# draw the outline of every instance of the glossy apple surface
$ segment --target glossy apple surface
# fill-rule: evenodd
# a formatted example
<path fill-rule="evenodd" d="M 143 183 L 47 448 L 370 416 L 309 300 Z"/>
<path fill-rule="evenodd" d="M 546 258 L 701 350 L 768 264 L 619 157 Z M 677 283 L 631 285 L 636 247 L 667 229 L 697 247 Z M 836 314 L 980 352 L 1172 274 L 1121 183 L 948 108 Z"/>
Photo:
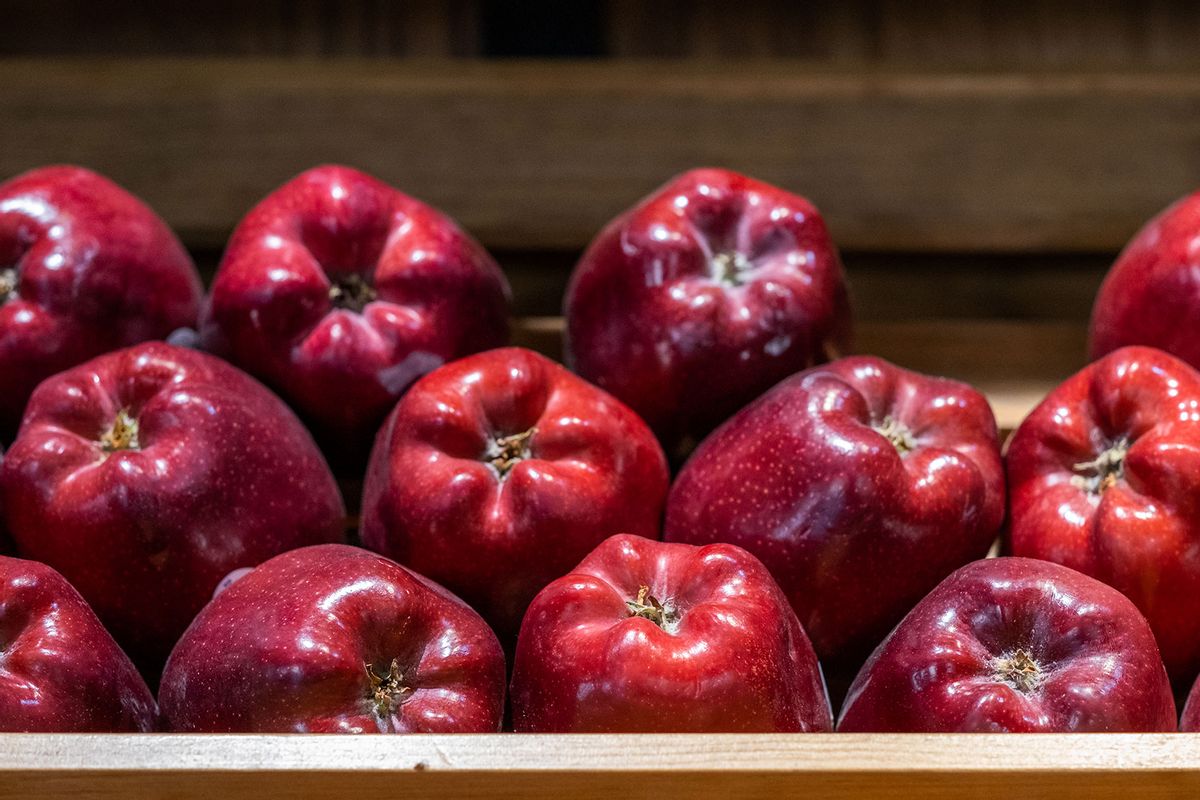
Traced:
<path fill-rule="evenodd" d="M 1200 210 L 1200 191 L 1176 202 L 1147 223 L 1123 250 L 1104 280 L 1093 307 L 1089 343 L 1091 358 L 1096 359 L 1121 347 L 1132 345 L 1152 346 L 1169 352 L 1200 368 L 1200 338 L 1194 334 L 1200 321 Z"/>
<path fill-rule="evenodd" d="M 684 173 L 611 222 L 592 243 L 573 272 L 565 301 L 568 359 L 578 373 L 628 404 L 656 430 L 670 451 L 683 436 L 701 436 L 784 377 L 844 350 L 849 336 L 849 310 L 839 257 L 818 210 L 803 198 L 727 170 L 703 169 Z"/>
<path fill-rule="evenodd" d="M 381 556 L 347 545 L 319 545 L 289 552 L 265 562 L 229 585 L 201 612 L 175 648 L 164 671 L 160 696 L 164 719 L 171 730 L 212 732 L 479 733 L 498 731 L 504 704 L 505 663 L 499 642 L 483 620 L 453 594 Z"/>
<path fill-rule="evenodd" d="M 1047 562 L 1021 558 L 998 558 L 974 562 L 956 571 L 916 606 L 871 656 L 851 687 L 838 724 L 842 732 L 1140 732 L 1176 730 L 1175 708 L 1169 681 L 1150 628 L 1138 610 L 1120 592 L 1078 572 Z"/>
<path fill-rule="evenodd" d="M 727 542 L 747 548 L 766 564 L 788 596 L 823 662 L 852 662 L 863 657 L 918 600 L 957 566 L 985 555 L 996 535 L 1004 513 L 1004 484 L 996 424 L 986 399 L 964 383 L 906 371 L 877 358 L 851 357 L 792 376 L 737 414 L 702 443 L 681 471 L 669 495 L 665 539 L 696 544 Z"/>
<path fill-rule="evenodd" d="M 1179 359 L 1151 348 L 1122 348 L 1083 369 L 1055 389 L 1020 425 L 1008 445 L 1007 464 L 1010 493 L 1010 545 L 1012 554 L 1060 563 L 1106 582 L 1129 596 L 1151 622 L 1172 679 L 1186 687 L 1200 670 L 1200 374 Z"/>
<path fill-rule="evenodd" d="M 0 732 L 134 732 L 155 730 L 157 709 L 151 692 L 126 654 L 122 651 L 78 592 L 59 573 L 39 562 L 0 556 Z"/>
<path fill-rule="evenodd" d="M 664 455 L 649 428 L 628 407 L 544 357 L 520 348 L 503 348 L 468 357 L 445 366 L 420 380 L 400 402 L 379 435 L 364 488 L 362 526 L 363 543 L 451 589 L 484 615 L 504 641 L 514 641 L 525 609 L 539 590 L 574 566 L 604 539 L 620 531 L 658 539 L 669 479 Z"/>
<path fill-rule="evenodd" d="M 177 328 L 195 325 L 203 291 L 192 260 L 165 223 L 144 204 L 112 182 L 88 170 L 68 165 L 37 169 L 0 184 L 0 430 L 6 438 L 15 430 L 31 392 L 44 378 L 100 354 L 146 340 L 164 338 Z"/>
<path fill-rule="evenodd" d="M 517 732 L 796 732 L 829 730 L 833 721 L 818 662 L 803 628 L 765 567 L 745 550 L 727 545 L 693 547 L 620 534 L 605 541 L 568 574 L 539 592 L 522 623 L 512 678 L 513 726 Z"/>
<path fill-rule="evenodd" d="M 385 415 L 414 380 L 451 359 L 506 343 L 509 285 L 489 255 L 447 216 L 359 171 L 339 166 L 324 166 L 307 171 L 273 192 L 247 214 L 232 236 L 207 299 L 200 332 L 203 344 L 278 390 L 321 433 L 343 437 L 347 445 L 358 441 L 365 451 Z"/>
<path fill-rule="evenodd" d="M 9 528 L 20 554 L 54 566 L 78 589 L 149 679 L 156 679 L 169 650 L 224 575 L 237 567 L 254 565 L 286 549 L 343 538 L 344 510 L 336 483 L 310 436 L 281 401 L 244 373 L 211 356 L 161 343 L 147 343 L 99 357 L 46 380 L 34 394 L 17 438 L 0 467 L 0 481 Z"/>

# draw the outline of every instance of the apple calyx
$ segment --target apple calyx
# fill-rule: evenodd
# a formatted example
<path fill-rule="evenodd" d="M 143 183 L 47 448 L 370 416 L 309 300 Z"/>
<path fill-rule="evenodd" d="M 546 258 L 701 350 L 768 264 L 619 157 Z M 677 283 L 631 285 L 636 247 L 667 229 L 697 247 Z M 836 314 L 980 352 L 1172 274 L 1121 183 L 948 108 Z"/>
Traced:
<path fill-rule="evenodd" d="M 16 267 L 7 267 L 0 270 L 0 304 L 7 302 L 8 300 L 17 298 L 17 290 L 19 279 L 19 275 Z"/>
<path fill-rule="evenodd" d="M 403 683 L 403 675 L 399 668 L 398 659 L 392 659 L 387 674 L 380 676 L 374 671 L 372 663 L 363 663 L 369 682 L 369 689 L 368 700 L 373 704 L 376 714 L 380 717 L 385 719 L 391 716 L 412 692 L 411 688 Z"/>
<path fill-rule="evenodd" d="M 674 632 L 679 620 L 679 615 L 675 610 L 663 604 L 651 594 L 648 586 L 642 585 L 639 589 L 635 599 L 625 601 L 630 617 L 638 617 L 649 620 L 668 633 Z"/>
<path fill-rule="evenodd" d="M 526 431 L 510 435 L 497 437 L 490 442 L 484 455 L 484 459 L 496 472 L 500 479 L 504 479 L 517 463 L 531 456 L 530 440 L 537 431 L 537 427 L 532 427 Z"/>
<path fill-rule="evenodd" d="M 1076 474 L 1071 478 L 1072 484 L 1092 494 L 1098 495 L 1110 488 L 1124 477 L 1124 462 L 1130 446 L 1129 441 L 1123 438 L 1118 440 L 1092 460 L 1074 464 L 1072 468 Z"/>
<path fill-rule="evenodd" d="M 915 449 L 917 445 L 916 441 L 910 429 L 905 425 L 888 414 L 881 422 L 873 426 L 873 429 L 885 438 L 892 444 L 899 454 L 903 455 Z"/>
<path fill-rule="evenodd" d="M 333 278 L 329 291 L 329 298 L 335 307 L 352 311 L 358 313 L 364 310 L 365 306 L 376 299 L 377 293 L 373 286 L 364 278 L 360 275 L 352 273 Z"/>
<path fill-rule="evenodd" d="M 111 427 L 100 436 L 100 444 L 103 450 L 107 453 L 124 450 L 136 450 L 140 448 L 139 439 L 139 430 L 137 420 L 125 409 L 119 409 Z"/>
<path fill-rule="evenodd" d="M 717 253 L 710 258 L 709 264 L 710 276 L 717 282 L 728 287 L 735 287 L 743 284 L 745 274 L 752 269 L 753 265 L 740 251 L 730 250 Z"/>
<path fill-rule="evenodd" d="M 1018 648 L 1013 652 L 999 657 L 993 660 L 992 667 L 997 680 L 1025 694 L 1035 691 L 1041 684 L 1045 676 L 1040 666 L 1028 651 L 1023 648 Z"/>

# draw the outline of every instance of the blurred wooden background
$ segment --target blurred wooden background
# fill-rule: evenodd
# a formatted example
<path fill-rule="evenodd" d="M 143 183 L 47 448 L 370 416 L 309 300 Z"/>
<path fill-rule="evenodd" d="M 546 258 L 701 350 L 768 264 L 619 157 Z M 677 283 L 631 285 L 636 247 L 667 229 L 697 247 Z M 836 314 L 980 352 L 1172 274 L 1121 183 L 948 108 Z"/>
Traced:
<path fill-rule="evenodd" d="M 519 314 L 556 314 L 568 271 L 583 246 L 608 218 L 677 172 L 695 165 L 728 165 L 808 196 L 824 211 L 845 256 L 859 320 L 880 322 L 982 317 L 1047 323 L 1060 337 L 1031 356 L 1059 373 L 1081 359 L 1082 328 L 1095 290 L 1114 254 L 1147 217 L 1200 183 L 1200 4 L 1178 0 L 1067 2 L 821 0 L 500 2 L 477 0 L 243 2 L 0 0 L 0 176 L 50 161 L 74 161 L 103 170 L 144 197 L 170 221 L 208 269 L 240 214 L 274 186 L 312 164 L 338 160 L 365 169 L 450 212 L 494 251 L 514 282 Z"/>

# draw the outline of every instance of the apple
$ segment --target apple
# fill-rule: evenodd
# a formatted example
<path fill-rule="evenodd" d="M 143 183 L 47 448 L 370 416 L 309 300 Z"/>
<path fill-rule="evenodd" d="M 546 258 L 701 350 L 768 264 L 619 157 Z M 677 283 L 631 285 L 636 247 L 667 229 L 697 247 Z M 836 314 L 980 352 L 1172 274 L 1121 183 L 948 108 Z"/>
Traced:
<path fill-rule="evenodd" d="M 0 725 L 0 732 L 144 732 L 156 729 L 157 709 L 152 695 L 144 680 L 78 592 L 55 570 L 38 562 L 0 556 Z"/>
<path fill-rule="evenodd" d="M 1200 191 L 1176 202 L 1147 223 L 1121 253 L 1103 282 L 1092 311 L 1089 346 L 1092 359 L 1096 359 L 1121 347 L 1132 345 L 1152 346 L 1174 354 L 1196 367 L 1200 367 L 1200 340 L 1194 333 L 1200 320 L 1200 228 Z"/>
<path fill-rule="evenodd" d="M 9 529 L 20 554 L 54 566 L 78 589 L 149 679 L 156 679 L 173 644 L 227 573 L 302 545 L 341 540 L 344 535 L 344 510 L 337 485 L 310 435 L 282 402 L 252 378 L 210 355 L 153 341 L 104 355 L 48 379 L 33 393 L 20 431 L 0 469 L 0 482 Z"/>
<path fill-rule="evenodd" d="M 169 730 L 195 732 L 485 733 L 499 731 L 504 703 L 505 663 L 499 642 L 483 620 L 463 602 L 438 585 L 381 556 L 347 545 L 328 544 L 302 548 L 274 557 L 229 584 L 201 611 L 172 652 L 163 674 L 159 701 Z"/>
<path fill-rule="evenodd" d="M 512 675 L 511 698 L 514 731 L 523 732 L 785 732 L 828 731 L 832 726 L 830 706 L 817 659 L 801 624 L 764 566 L 744 549 L 722 544 L 701 547 L 666 543 L 631 535 L 617 535 L 604 541 L 569 574 L 551 583 L 537 595 L 522 623 Z"/>
<path fill-rule="evenodd" d="M 1125 593 L 1148 618 L 1173 681 L 1186 687 L 1200 670 L 1200 374 L 1178 358 L 1153 348 L 1126 347 L 1109 354 L 1066 380 L 1029 414 L 1014 433 L 1006 453 L 1011 505 L 1009 543 L 1012 554 L 1056 562 L 1097 578 Z"/>
<path fill-rule="evenodd" d="M 615 395 L 645 418 L 671 452 L 686 448 L 685 439 L 702 436 L 739 408 L 785 377 L 846 349 L 851 320 L 839 256 L 818 210 L 804 198 L 724 169 L 700 169 L 684 173 L 609 223 L 588 248 L 572 274 L 565 301 L 568 361 L 581 376 Z"/>
<path fill-rule="evenodd" d="M 841 732 L 1144 732 L 1176 730 L 1176 717 L 1171 687 L 1150 628 L 1136 607 L 1119 592 L 1074 570 L 1047 562 L 1022 558 L 998 558 L 973 562 L 955 572 L 919 603 L 874 652 L 852 684 L 837 727 Z"/>
<path fill-rule="evenodd" d="M 102 176 L 80 167 L 54 166 L 29 171 L 0 185 L 0 433 L 7 439 L 16 429 L 29 396 L 43 379 L 105 352 L 151 339 L 162 339 L 179 327 L 195 325 L 203 289 L 192 261 L 168 226 L 139 200 Z"/>
<path fill-rule="evenodd" d="M 445 215 L 361 172 L 343 166 L 322 166 L 305 172 L 268 195 L 239 224 L 228 245 L 203 310 L 200 333 L 203 347 L 227 358 L 274 388 L 327 440 L 332 436 L 345 450 L 366 449 L 385 415 L 414 380 L 449 360 L 506 343 L 509 285 L 490 255 Z"/>
<path fill-rule="evenodd" d="M 1184 732 L 1200 732 L 1200 677 L 1193 685 L 1186 702 L 1181 719 L 1180 730 Z"/>
<path fill-rule="evenodd" d="M 480 353 L 451 363 L 422 378 L 401 400 L 378 436 L 364 487 L 361 535 L 363 544 L 446 586 L 478 610 L 506 643 L 514 642 L 525 610 L 538 591 L 571 568 L 607 537 L 620 531 L 658 539 L 669 480 L 665 458 L 651 431 L 630 408 L 541 355 L 517 347 Z"/>
<path fill-rule="evenodd" d="M 987 554 L 1004 516 L 1004 482 L 996 423 L 985 397 L 964 383 L 903 370 L 878 358 L 849 357 L 799 373 L 776 386 L 705 439 L 683 468 L 669 494 L 664 539 L 695 544 L 726 542 L 742 546 L 762 560 L 783 588 L 826 667 L 855 666 L 915 603 L 956 567 Z"/>

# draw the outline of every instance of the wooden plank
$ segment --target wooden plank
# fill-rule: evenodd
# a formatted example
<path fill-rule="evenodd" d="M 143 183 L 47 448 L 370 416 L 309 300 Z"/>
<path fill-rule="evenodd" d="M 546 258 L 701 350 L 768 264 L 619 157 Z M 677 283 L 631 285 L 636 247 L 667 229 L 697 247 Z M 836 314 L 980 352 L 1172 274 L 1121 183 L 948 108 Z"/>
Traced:
<path fill-rule="evenodd" d="M 342 161 L 358 165 L 446 209 L 492 247 L 569 250 L 583 247 L 605 221 L 676 172 L 705 163 L 731 166 L 808 195 L 825 211 L 837 241 L 847 249 L 929 251 L 1108 251 L 1119 247 L 1150 214 L 1200 183 L 1200 73 L 1001 73 L 820 71 L 793 63 L 569 62 L 423 62 L 151 59 L 131 61 L 0 60 L 0 112 L 4 118 L 0 176 L 54 161 L 79 161 L 111 174 L 155 205 L 191 244 L 218 246 L 243 212 L 276 184 L 318 161 Z"/>
<path fill-rule="evenodd" d="M 1133 791 L 1138 797 L 1194 799 L 1200 791 L 1200 735 L 856 735 L 550 735 L 364 736 L 0 735 L 0 798 L 135 798 L 168 795 L 174 798 L 346 798 L 376 793 L 386 797 L 588 798 L 770 798 L 793 796 L 832 798 L 907 798 L 993 800 L 997 797 L 1122 800 Z"/>

